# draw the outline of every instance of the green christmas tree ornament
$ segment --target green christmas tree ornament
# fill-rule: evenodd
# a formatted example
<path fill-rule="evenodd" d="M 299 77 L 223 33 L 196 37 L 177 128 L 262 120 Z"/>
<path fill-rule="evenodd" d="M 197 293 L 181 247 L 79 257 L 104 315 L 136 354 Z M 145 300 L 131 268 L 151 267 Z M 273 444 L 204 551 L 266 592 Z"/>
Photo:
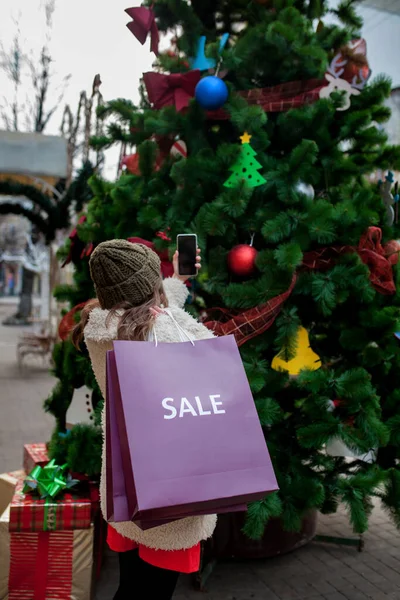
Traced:
<path fill-rule="evenodd" d="M 252 188 L 260 186 L 266 183 L 265 178 L 258 172 L 263 166 L 255 159 L 256 153 L 250 144 L 251 136 L 246 132 L 240 137 L 242 144 L 241 153 L 238 160 L 230 169 L 232 174 L 223 185 L 226 187 L 232 188 L 243 182 L 246 187 Z"/>

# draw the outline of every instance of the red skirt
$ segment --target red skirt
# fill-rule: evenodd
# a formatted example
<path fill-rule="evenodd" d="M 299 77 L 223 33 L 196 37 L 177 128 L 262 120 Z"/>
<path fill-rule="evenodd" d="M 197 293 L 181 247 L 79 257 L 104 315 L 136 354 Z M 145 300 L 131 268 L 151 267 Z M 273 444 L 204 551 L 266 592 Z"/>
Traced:
<path fill-rule="evenodd" d="M 140 558 L 151 565 L 164 569 L 187 574 L 197 572 L 200 567 L 200 543 L 190 549 L 170 551 L 150 549 L 127 538 L 118 533 L 114 528 L 108 525 L 107 542 L 110 549 L 116 552 L 126 552 L 138 548 Z"/>

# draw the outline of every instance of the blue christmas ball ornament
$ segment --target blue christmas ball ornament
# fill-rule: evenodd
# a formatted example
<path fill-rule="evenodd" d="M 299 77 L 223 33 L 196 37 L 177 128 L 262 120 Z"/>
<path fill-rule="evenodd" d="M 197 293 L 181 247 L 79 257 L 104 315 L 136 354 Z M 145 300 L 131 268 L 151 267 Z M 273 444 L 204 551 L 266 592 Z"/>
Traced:
<path fill-rule="evenodd" d="M 207 76 L 199 81 L 195 90 L 195 98 L 202 108 L 209 110 L 215 110 L 220 108 L 227 101 L 229 93 L 227 86 L 223 80 L 215 76 Z"/>

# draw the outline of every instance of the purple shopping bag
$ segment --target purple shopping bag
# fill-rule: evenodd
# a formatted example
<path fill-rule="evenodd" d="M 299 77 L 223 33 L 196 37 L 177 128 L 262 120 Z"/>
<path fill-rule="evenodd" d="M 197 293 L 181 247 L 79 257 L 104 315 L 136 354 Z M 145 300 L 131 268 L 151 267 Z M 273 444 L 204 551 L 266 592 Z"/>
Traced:
<path fill-rule="evenodd" d="M 106 518 L 108 522 L 121 522 L 131 520 L 127 500 L 120 441 L 118 429 L 116 406 L 121 410 L 120 392 L 114 352 L 108 352 L 106 359 L 106 374 L 107 386 L 106 409 L 106 503 L 107 511 Z M 135 523 L 144 530 L 159 526 L 181 518 L 179 513 L 170 518 L 155 520 L 134 518 Z M 237 512 L 246 511 L 246 505 L 238 504 L 219 509 L 218 513 Z M 198 510 L 196 515 L 209 514 L 208 510 Z"/>
<path fill-rule="evenodd" d="M 251 501 L 260 499 L 278 487 L 250 389 L 234 337 L 228 336 L 189 343 L 167 344 L 156 345 L 150 342 L 116 341 L 108 357 L 108 408 L 107 461 L 111 468 L 106 471 L 112 480 L 113 509 L 109 509 L 110 517 L 120 521 L 118 505 L 121 490 L 124 501 L 122 513 L 144 528 L 183 517 L 231 510 Z"/>
<path fill-rule="evenodd" d="M 116 372 L 115 357 L 114 352 L 108 352 L 106 359 L 106 376 L 107 386 L 106 393 L 106 467 L 106 500 L 107 512 L 106 519 L 110 522 L 130 521 L 122 463 L 121 450 L 119 441 L 118 428 L 116 417 L 116 407 L 115 397 L 120 395 L 118 379 Z"/>

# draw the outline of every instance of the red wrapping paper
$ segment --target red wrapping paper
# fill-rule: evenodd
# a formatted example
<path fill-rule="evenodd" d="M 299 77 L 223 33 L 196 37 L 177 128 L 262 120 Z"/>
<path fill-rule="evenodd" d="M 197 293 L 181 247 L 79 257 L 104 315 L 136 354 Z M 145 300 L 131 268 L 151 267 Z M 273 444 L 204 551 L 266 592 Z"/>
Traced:
<path fill-rule="evenodd" d="M 10 565 L 8 587 L 8 600 L 88 600 L 92 599 L 93 567 L 93 528 L 87 530 L 52 532 L 24 533 L 10 533 Z"/>
<path fill-rule="evenodd" d="M 9 581 L 9 600 L 19 600 L 23 598 L 27 600 L 46 600 L 52 598 L 59 600 L 70 600 L 72 589 L 73 537 L 73 531 L 67 532 L 15 533 L 11 535 L 10 548 L 11 559 Z"/>
<path fill-rule="evenodd" d="M 59 498 L 48 500 L 42 500 L 32 494 L 22 494 L 23 480 L 21 479 L 17 485 L 16 491 L 10 505 L 10 521 L 9 528 L 11 532 L 31 532 L 65 530 L 86 529 L 90 527 L 93 515 L 96 511 L 98 506 L 90 487 L 80 494 L 70 494 L 66 493 Z"/>
<path fill-rule="evenodd" d="M 44 443 L 36 443 L 34 444 L 28 444 L 24 445 L 23 458 L 23 467 L 27 476 L 31 472 L 35 466 L 39 466 L 44 467 L 49 461 L 46 444 Z"/>

